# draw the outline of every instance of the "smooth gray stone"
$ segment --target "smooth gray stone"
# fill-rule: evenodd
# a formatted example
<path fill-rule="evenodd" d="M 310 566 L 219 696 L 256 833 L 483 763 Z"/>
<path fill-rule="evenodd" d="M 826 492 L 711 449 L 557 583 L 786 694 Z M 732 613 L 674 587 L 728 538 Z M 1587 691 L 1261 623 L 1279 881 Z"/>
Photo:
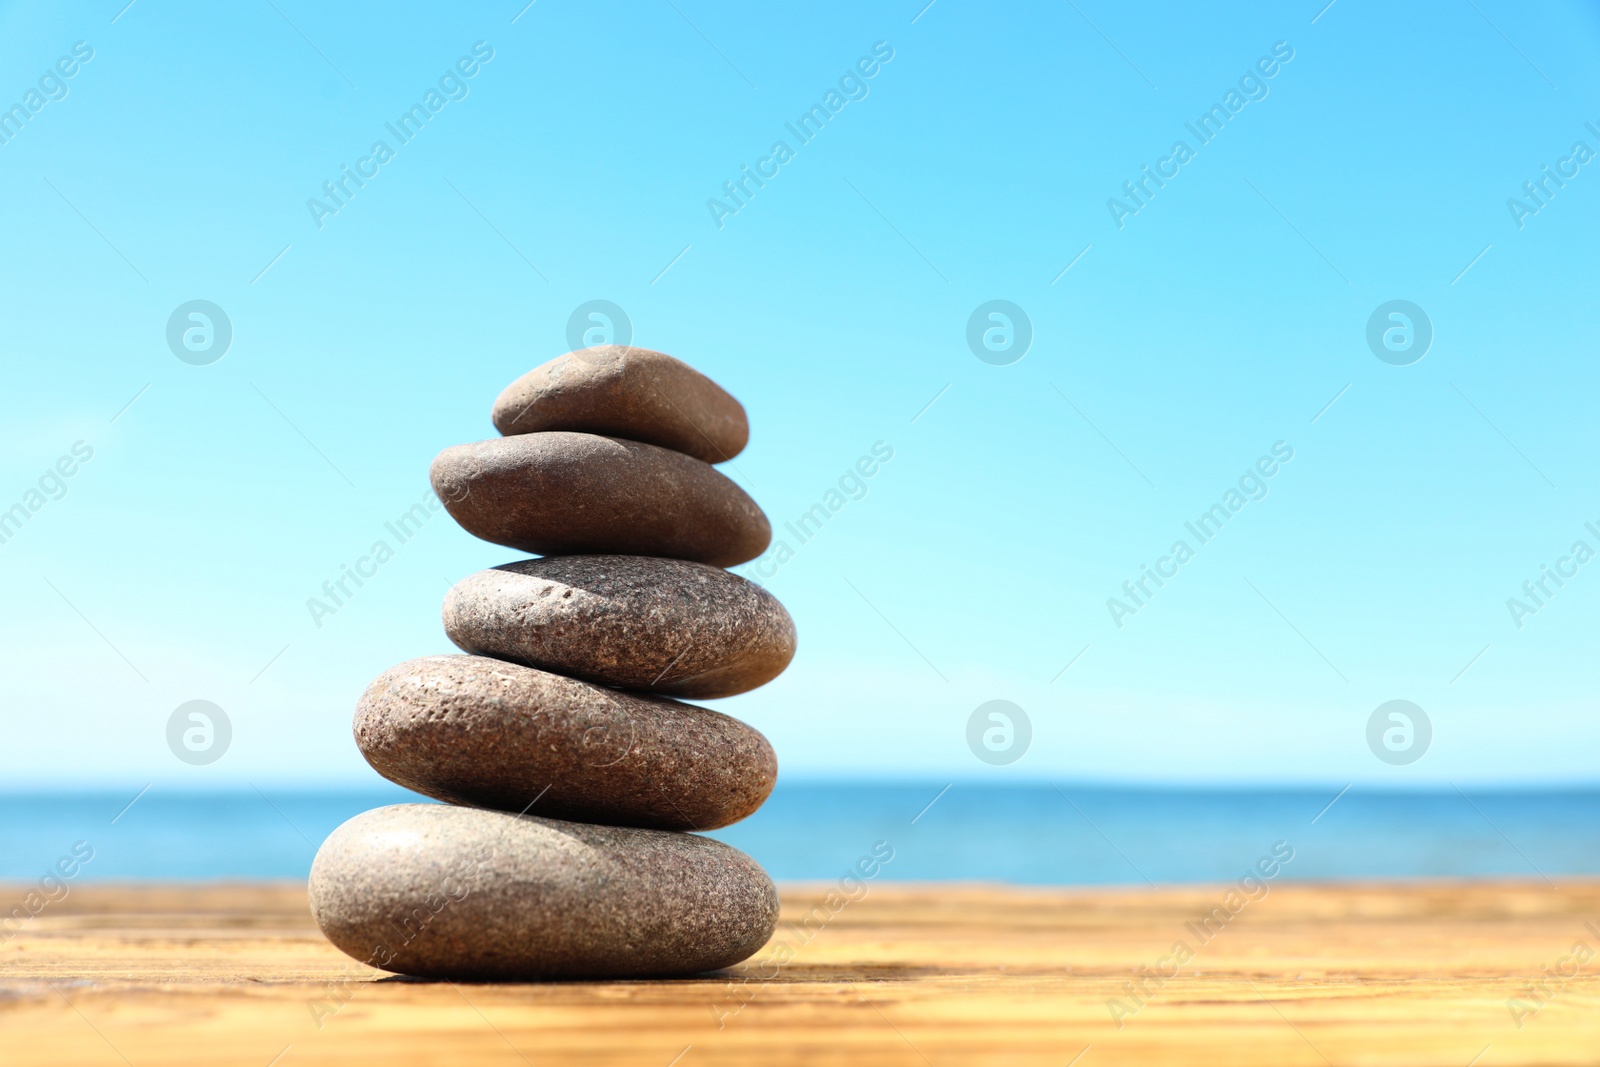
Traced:
<path fill-rule="evenodd" d="M 603 345 L 562 355 L 528 372 L 504 389 L 492 408 L 492 421 L 503 435 L 560 430 L 585 432 L 631 439 L 679 451 L 713 464 L 731 459 L 745 447 L 750 433 L 746 414 L 739 402 L 699 371 L 663 352 L 629 346 Z"/>
<path fill-rule="evenodd" d="M 515 812 L 530 810 L 552 818 L 679 830 L 706 830 L 728 825 L 754 812 L 772 791 L 777 775 L 777 761 L 769 742 L 755 729 L 720 712 L 663 698 L 608 688 L 519 665 L 474 655 L 422 657 L 393 667 L 373 682 L 358 703 L 353 730 L 362 755 L 385 778 L 438 800 Z"/>
<path fill-rule="evenodd" d="M 726 568 L 760 556 L 771 540 L 771 526 L 759 507 L 737 485 L 707 463 L 672 450 L 628 440 L 574 432 L 540 432 L 453 446 L 442 451 L 432 463 L 431 480 L 436 492 L 457 522 L 476 537 L 539 555 L 599 553 L 658 556 L 693 560 Z"/>
<path fill-rule="evenodd" d="M 446 980 L 528 980 L 544 978 L 636 978 L 694 974 L 732 966 L 760 950 L 775 929 L 780 904 L 773 882 L 753 860 L 732 847 L 698 835 L 582 824 L 446 805 L 406 804 L 370 810 L 344 823 L 324 842 L 313 863 L 308 886 L 312 914 L 334 946 L 360 961 L 391 972 Z"/>
<path fill-rule="evenodd" d="M 753 689 L 775 678 L 793 658 L 796 641 L 794 622 L 781 604 L 762 587 L 721 569 L 687 561 L 620 555 L 579 555 L 520 561 L 471 575 L 450 589 L 443 606 L 445 632 L 461 649 L 603 684 L 691 698 L 725 697 Z"/>

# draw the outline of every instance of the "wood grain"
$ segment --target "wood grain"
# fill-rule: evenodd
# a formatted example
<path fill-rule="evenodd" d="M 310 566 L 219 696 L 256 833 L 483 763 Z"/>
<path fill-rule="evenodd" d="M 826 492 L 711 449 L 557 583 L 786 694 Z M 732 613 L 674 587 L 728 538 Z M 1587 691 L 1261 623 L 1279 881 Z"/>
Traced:
<path fill-rule="evenodd" d="M 78 886 L 0 946 L 0 1063 L 300 1066 L 358 1061 L 391 1064 L 623 1064 L 688 1067 L 710 1064 L 1030 1064 L 1427 1065 L 1592 1064 L 1600 1062 L 1600 958 L 1576 960 L 1573 946 L 1600 949 L 1600 882 L 1566 884 L 1277 885 L 1201 942 L 1192 925 L 1221 904 L 1226 888 L 1079 890 L 873 884 L 860 900 L 815 912 L 826 888 L 786 887 L 784 924 L 770 949 L 735 972 L 683 981 L 461 986 L 385 977 L 349 961 L 323 941 L 308 917 L 302 885 Z M 1140 967 L 1176 973 L 1164 981 L 1146 979 L 1142 1007 L 1126 989 Z M 1180 940 L 1194 955 L 1179 966 L 1170 954 Z M 1111 1001 L 1136 1010 L 1114 1021 Z"/>

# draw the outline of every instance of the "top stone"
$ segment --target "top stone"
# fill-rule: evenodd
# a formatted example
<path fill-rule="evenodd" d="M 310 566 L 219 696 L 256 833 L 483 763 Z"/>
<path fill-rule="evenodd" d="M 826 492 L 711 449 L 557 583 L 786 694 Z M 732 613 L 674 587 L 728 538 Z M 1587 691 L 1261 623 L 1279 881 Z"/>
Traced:
<path fill-rule="evenodd" d="M 750 433 L 745 411 L 739 402 L 705 376 L 683 362 L 661 352 L 631 346 L 603 345 L 568 353 L 531 370 L 507 387 L 493 405 L 492 420 L 497 430 L 507 436 L 546 431 L 574 431 L 629 439 L 678 451 L 710 463 L 721 463 L 734 457 L 745 447 Z"/>

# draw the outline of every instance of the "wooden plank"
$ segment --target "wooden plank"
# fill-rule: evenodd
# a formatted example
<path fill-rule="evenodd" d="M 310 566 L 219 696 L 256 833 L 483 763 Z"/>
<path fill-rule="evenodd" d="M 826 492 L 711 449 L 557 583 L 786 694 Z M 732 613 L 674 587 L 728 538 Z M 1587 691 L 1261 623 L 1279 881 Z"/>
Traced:
<path fill-rule="evenodd" d="M 1572 882 L 1557 888 L 1544 884 L 1278 885 L 1209 931 L 1195 925 L 1222 903 L 1227 888 L 1081 889 L 871 885 L 861 899 L 817 913 L 824 888 L 785 887 L 784 924 L 772 947 L 733 973 L 681 981 L 458 986 L 383 976 L 344 958 L 316 933 L 301 885 L 78 886 L 0 946 L 0 1060 L 7 1064 L 299 1065 L 358 1061 L 391 1064 L 629 1064 L 688 1067 L 710 1064 L 1027 1064 L 1430 1065 L 1589 1064 L 1600 1062 L 1600 958 L 1576 960 L 1600 946 L 1600 882 Z M 1173 952 L 1179 941 L 1193 954 L 1180 964 Z"/>

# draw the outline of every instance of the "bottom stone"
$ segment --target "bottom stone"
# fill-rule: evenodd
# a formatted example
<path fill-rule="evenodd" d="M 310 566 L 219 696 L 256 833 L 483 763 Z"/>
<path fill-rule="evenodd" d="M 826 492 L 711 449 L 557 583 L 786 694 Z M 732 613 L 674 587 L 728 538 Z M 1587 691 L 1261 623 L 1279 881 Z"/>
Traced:
<path fill-rule="evenodd" d="M 325 840 L 313 863 L 309 886 L 311 910 L 324 935 L 342 952 L 379 969 L 426 978 L 470 980 L 526 980 L 544 978 L 630 978 L 686 975 L 728 967 L 751 956 L 771 938 L 778 916 L 778 893 L 763 869 L 745 854 L 715 840 L 684 833 L 572 823 L 448 805 L 406 804 L 370 810 L 344 823 Z"/>

